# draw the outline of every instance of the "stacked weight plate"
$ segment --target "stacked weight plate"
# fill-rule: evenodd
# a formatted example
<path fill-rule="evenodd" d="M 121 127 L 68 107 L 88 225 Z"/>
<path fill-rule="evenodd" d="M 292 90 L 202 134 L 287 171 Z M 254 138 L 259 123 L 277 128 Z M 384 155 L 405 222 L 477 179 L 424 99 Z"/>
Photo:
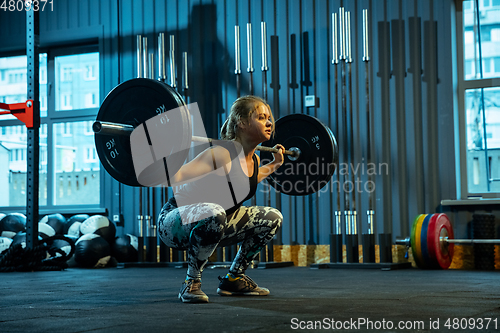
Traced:
<path fill-rule="evenodd" d="M 453 244 L 446 242 L 445 238 L 454 239 L 452 226 L 446 214 L 422 214 L 417 216 L 413 222 L 410 239 L 413 256 L 418 267 L 424 269 L 447 269 L 450 265 L 452 261 L 454 248 Z"/>

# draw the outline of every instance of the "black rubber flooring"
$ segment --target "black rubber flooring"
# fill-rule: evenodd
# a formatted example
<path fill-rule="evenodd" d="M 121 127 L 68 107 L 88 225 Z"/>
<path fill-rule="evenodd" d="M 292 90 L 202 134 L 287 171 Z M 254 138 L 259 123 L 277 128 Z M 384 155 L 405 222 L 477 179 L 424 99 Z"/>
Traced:
<path fill-rule="evenodd" d="M 271 289 L 271 295 L 263 297 L 222 297 L 217 294 L 218 276 L 226 273 L 225 268 L 206 269 L 203 276 L 202 290 L 211 298 L 209 304 L 183 304 L 176 296 L 185 275 L 185 269 L 171 268 L 139 268 L 69 269 L 57 272 L 0 273 L 0 332 L 243 332 L 283 332 L 314 331 L 354 332 L 358 331 L 385 332 L 500 332 L 500 272 L 470 271 L 427 271 L 412 269 L 390 271 L 354 269 L 311 269 L 303 267 L 288 267 L 268 269 L 253 269 L 246 272 L 260 285 Z"/>

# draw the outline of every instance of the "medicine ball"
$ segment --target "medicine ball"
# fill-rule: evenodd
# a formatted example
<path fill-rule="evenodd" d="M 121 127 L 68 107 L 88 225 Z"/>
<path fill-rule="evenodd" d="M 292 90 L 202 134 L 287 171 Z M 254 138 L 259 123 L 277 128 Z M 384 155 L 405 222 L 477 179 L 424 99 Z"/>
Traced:
<path fill-rule="evenodd" d="M 138 259 L 138 239 L 135 235 L 127 234 L 117 237 L 112 247 L 112 254 L 115 259 L 119 262 L 136 262 Z"/>
<path fill-rule="evenodd" d="M 0 237 L 0 255 L 1 255 L 3 251 L 7 250 L 10 246 L 12 242 L 12 239 L 10 238 L 4 237 Z"/>
<path fill-rule="evenodd" d="M 75 251 L 74 258 L 78 265 L 82 267 L 90 268 L 95 267 L 97 268 L 106 266 L 110 259 L 111 251 L 110 246 L 106 240 L 102 237 L 96 234 L 86 234 L 79 238 L 75 245 Z"/>
<path fill-rule="evenodd" d="M 65 234 L 74 237 L 78 238 L 77 239 L 82 236 L 81 231 L 80 233 L 80 228 L 82 224 L 82 222 L 74 221 Z"/>
<path fill-rule="evenodd" d="M 72 268 L 77 267 L 78 267 L 78 265 L 75 260 L 75 256 L 73 252 L 73 254 L 66 262 L 67 266 Z M 80 236 L 76 236 L 67 234 L 63 236 L 70 238 L 74 245 L 78 241 L 79 237 Z M 80 224 L 82 223 L 78 222 L 76 223 Z M 79 232 L 79 227 L 78 229 L 78 234 Z"/>
<path fill-rule="evenodd" d="M 56 232 L 53 227 L 45 223 L 39 223 L 38 226 L 38 232 L 39 236 L 43 239 L 54 236 L 56 233 Z"/>
<path fill-rule="evenodd" d="M 12 238 L 19 232 L 26 230 L 26 216 L 21 213 L 12 213 L 3 217 L 0 221 L 0 236 L 5 237 Z"/>
<path fill-rule="evenodd" d="M 63 232 L 66 235 L 73 235 L 77 237 L 78 238 L 81 236 L 80 231 L 80 227 L 83 222 L 90 217 L 88 214 L 78 214 L 70 217 L 65 224 Z"/>
<path fill-rule="evenodd" d="M 80 227 L 80 231 L 82 235 L 91 234 L 95 234 L 103 237 L 109 244 L 113 243 L 115 238 L 116 228 L 114 224 L 106 217 L 101 215 L 94 215 L 85 220 Z"/>
<path fill-rule="evenodd" d="M 63 255 L 67 256 L 66 260 L 69 260 L 73 254 L 72 255 L 71 250 L 72 244 L 74 247 L 74 241 L 71 245 L 70 241 L 72 240 L 59 239 L 55 239 L 50 246 L 48 251 L 52 258 L 53 257 L 62 257 Z"/>
<path fill-rule="evenodd" d="M 20 232 L 16 234 L 12 240 L 11 247 L 17 244 L 21 244 L 23 249 L 24 248 L 26 247 L 26 232 Z M 42 239 L 39 235 L 38 238 L 39 243 Z"/>
<path fill-rule="evenodd" d="M 63 235 L 64 233 L 64 227 L 66 223 L 66 220 L 62 214 L 56 213 L 57 214 L 52 214 L 44 216 L 40 221 L 40 223 L 44 223 L 50 226 L 55 230 L 55 234 L 59 235 Z"/>

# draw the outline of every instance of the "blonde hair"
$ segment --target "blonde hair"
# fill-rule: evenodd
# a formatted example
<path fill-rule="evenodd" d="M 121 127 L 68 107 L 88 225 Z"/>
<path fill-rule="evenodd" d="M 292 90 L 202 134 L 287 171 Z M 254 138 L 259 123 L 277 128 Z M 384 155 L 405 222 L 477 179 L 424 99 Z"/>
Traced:
<path fill-rule="evenodd" d="M 261 103 L 268 107 L 270 114 L 270 118 L 272 125 L 271 131 L 274 137 L 275 121 L 273 115 L 269 106 L 265 100 L 257 96 L 249 95 L 247 96 L 242 96 L 235 100 L 231 107 L 230 113 L 223 125 L 220 132 L 220 136 L 222 140 L 233 140 L 237 137 L 238 127 L 239 124 L 244 121 L 248 121 L 259 105 Z"/>

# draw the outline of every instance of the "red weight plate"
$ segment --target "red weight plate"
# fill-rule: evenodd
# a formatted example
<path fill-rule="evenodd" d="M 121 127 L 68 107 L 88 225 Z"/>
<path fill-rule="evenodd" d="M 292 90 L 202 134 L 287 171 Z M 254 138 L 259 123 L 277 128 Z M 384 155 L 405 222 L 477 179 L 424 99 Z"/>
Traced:
<path fill-rule="evenodd" d="M 437 216 L 435 222 L 429 227 L 428 234 L 428 240 L 429 252 L 435 255 L 436 260 L 439 268 L 446 269 L 450 266 L 452 261 L 454 249 L 454 245 L 443 240 L 445 238 L 452 239 L 454 238 L 453 231 L 451 224 L 446 214 L 442 213 Z"/>

